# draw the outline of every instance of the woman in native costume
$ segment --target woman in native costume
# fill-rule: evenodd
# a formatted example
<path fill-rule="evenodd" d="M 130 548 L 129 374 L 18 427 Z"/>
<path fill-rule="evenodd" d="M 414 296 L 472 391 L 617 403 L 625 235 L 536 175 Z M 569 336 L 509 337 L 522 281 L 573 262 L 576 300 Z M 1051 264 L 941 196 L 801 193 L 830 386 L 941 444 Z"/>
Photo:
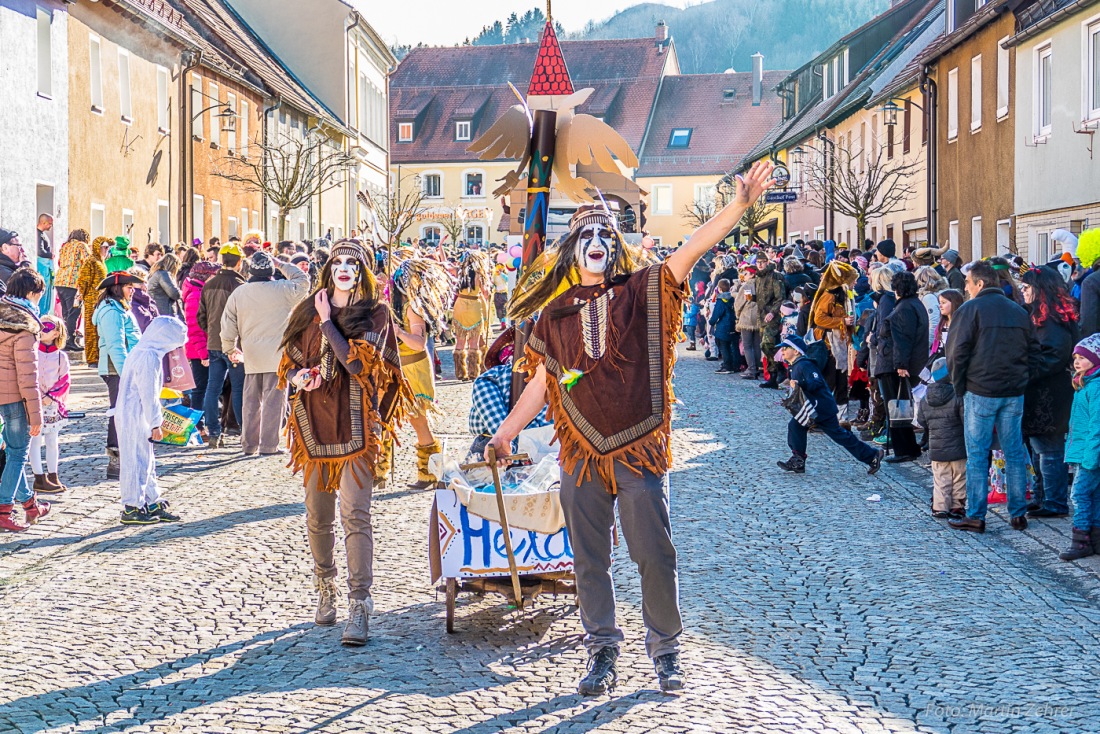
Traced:
<path fill-rule="evenodd" d="M 341 640 L 345 645 L 365 645 L 369 618 L 373 608 L 370 592 L 373 579 L 373 542 L 371 507 L 375 469 L 384 441 L 391 438 L 411 405 L 412 397 L 401 371 L 391 314 L 371 272 L 372 256 L 356 242 L 340 241 L 334 247 L 314 293 L 294 307 L 282 343 L 284 354 L 278 370 L 281 388 L 291 383 L 299 390 L 292 401 L 289 423 L 291 469 L 304 472 L 307 526 L 319 598 L 315 618 L 318 625 L 332 625 L 336 622 L 335 547 L 337 491 L 348 565 L 349 615 Z"/>
<path fill-rule="evenodd" d="M 684 686 L 678 651 L 683 628 L 679 609 L 676 552 L 672 541 L 668 494 L 673 369 L 677 336 L 681 330 L 687 277 L 702 256 L 728 234 L 771 183 L 772 164 L 760 162 L 738 184 L 736 197 L 665 261 L 650 265 L 641 252 L 625 245 L 613 214 L 604 207 L 580 207 L 571 221 L 569 233 L 522 277 L 510 304 L 509 315 L 517 324 L 542 310 L 527 344 L 521 369 L 528 374 L 527 388 L 488 444 L 498 455 L 507 455 L 517 435 L 548 402 L 560 448 L 561 479 L 560 498 L 574 555 L 577 595 L 589 656 L 588 670 L 578 687 L 582 695 L 603 694 L 617 683 L 616 663 L 623 634 L 616 624 L 614 588 L 611 573 L 612 532 L 616 503 L 631 558 L 640 569 L 647 651 L 654 663 L 662 691 Z"/>
<path fill-rule="evenodd" d="M 454 352 L 455 375 L 458 380 L 474 380 L 484 369 L 483 365 L 488 345 L 489 326 L 491 319 L 492 262 L 487 254 L 479 251 L 468 250 L 459 265 L 457 292 L 453 310 L 452 326 L 456 341 Z"/>
<path fill-rule="evenodd" d="M 397 325 L 396 330 L 399 346 L 401 368 L 411 388 L 414 401 L 408 418 L 417 435 L 417 480 L 409 485 L 413 488 L 424 489 L 435 484 L 435 477 L 427 470 L 430 457 L 443 449 L 432 433 L 429 417 L 436 412 L 433 358 L 430 352 L 430 340 L 444 330 L 446 307 L 451 289 L 451 280 L 443 266 L 438 262 L 423 257 L 404 260 L 394 273 L 391 302 Z"/>

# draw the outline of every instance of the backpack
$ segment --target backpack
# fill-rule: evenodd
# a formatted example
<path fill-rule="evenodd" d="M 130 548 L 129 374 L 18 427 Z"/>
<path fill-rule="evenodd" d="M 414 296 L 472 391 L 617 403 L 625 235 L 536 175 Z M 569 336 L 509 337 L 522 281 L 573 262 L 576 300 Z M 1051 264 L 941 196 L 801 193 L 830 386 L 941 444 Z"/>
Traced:
<path fill-rule="evenodd" d="M 824 372 L 827 364 L 830 353 L 829 348 L 825 340 L 816 340 L 811 342 L 807 342 L 807 347 L 805 355 L 808 358 L 815 364 L 820 371 Z M 814 332 L 810 331 L 807 335 L 808 336 Z"/>

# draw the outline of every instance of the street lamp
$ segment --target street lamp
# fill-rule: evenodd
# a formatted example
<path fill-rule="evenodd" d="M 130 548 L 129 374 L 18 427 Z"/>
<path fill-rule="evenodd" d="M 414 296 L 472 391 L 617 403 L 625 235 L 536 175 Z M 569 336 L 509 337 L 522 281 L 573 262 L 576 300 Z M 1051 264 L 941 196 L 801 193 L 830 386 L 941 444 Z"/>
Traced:
<path fill-rule="evenodd" d="M 897 125 L 897 115 L 901 108 L 897 105 L 893 99 L 889 99 L 884 105 L 881 110 L 884 117 L 884 125 L 891 127 Z"/>
<path fill-rule="evenodd" d="M 791 158 L 794 162 L 801 163 L 803 160 L 805 155 L 805 151 L 800 145 L 796 145 L 795 147 L 789 150 L 789 154 Z"/>

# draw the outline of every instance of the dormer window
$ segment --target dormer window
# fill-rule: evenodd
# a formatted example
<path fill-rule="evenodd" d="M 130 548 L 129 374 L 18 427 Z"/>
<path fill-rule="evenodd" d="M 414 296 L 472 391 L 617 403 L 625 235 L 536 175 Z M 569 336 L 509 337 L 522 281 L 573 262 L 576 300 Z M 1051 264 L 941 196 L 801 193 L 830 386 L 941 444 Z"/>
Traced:
<path fill-rule="evenodd" d="M 413 139 L 413 122 L 400 122 L 398 125 L 398 142 L 411 142 Z"/>
<path fill-rule="evenodd" d="M 671 131 L 668 148 L 688 148 L 692 133 L 693 128 L 676 128 Z"/>
<path fill-rule="evenodd" d="M 456 121 L 455 136 L 456 141 L 470 141 L 471 137 L 471 122 L 467 120 L 463 121 Z"/>

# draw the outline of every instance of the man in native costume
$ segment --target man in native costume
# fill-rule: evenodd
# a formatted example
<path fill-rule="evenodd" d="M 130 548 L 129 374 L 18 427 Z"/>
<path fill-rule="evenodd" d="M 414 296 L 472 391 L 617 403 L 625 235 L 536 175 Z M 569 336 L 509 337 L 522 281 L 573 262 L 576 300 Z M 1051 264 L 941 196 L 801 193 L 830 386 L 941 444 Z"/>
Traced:
<path fill-rule="evenodd" d="M 346 645 L 366 644 L 369 615 L 374 611 L 370 593 L 373 580 L 373 538 L 371 508 L 375 470 L 385 441 L 390 440 L 412 404 L 412 395 L 401 371 L 396 335 L 390 311 L 371 272 L 372 255 L 359 244 L 344 240 L 334 245 L 316 291 L 294 308 L 282 344 L 284 354 L 278 369 L 280 388 L 292 383 L 297 389 L 289 418 L 291 469 L 304 472 L 307 528 L 319 596 L 315 617 L 317 625 L 334 625 L 337 619 L 334 551 L 338 492 L 348 566 L 349 616 L 341 640 Z"/>
<path fill-rule="evenodd" d="M 456 379 L 463 381 L 476 379 L 483 370 L 483 364 L 487 350 L 489 329 L 491 319 L 490 304 L 490 290 L 492 286 L 492 262 L 486 253 L 470 250 L 464 254 L 459 266 L 457 292 L 453 308 L 452 327 L 456 340 L 454 359 Z"/>
<path fill-rule="evenodd" d="M 849 290 L 855 284 L 859 274 L 855 267 L 833 259 L 828 265 L 823 274 L 811 307 L 811 322 L 815 339 L 825 341 L 829 348 L 829 359 L 822 371 L 825 381 L 828 385 L 841 412 L 845 411 L 849 401 L 849 352 L 854 331 L 854 307 Z"/>
<path fill-rule="evenodd" d="M 554 421 L 562 472 L 560 497 L 574 554 L 578 601 L 590 660 L 578 692 L 593 696 L 611 690 L 617 682 L 618 644 L 625 639 L 615 620 L 615 600 L 611 572 L 612 533 L 616 502 L 630 556 L 640 567 L 647 654 L 653 659 L 662 691 L 683 687 L 678 642 L 683 629 L 679 608 L 676 551 L 672 541 L 668 494 L 673 369 L 676 339 L 681 329 L 686 280 L 696 262 L 731 231 L 745 212 L 771 184 L 772 163 L 757 163 L 738 185 L 736 197 L 664 262 L 648 265 L 643 253 L 625 245 L 615 219 L 607 208 L 582 206 L 573 217 L 568 234 L 525 273 L 510 303 L 509 316 L 519 323 L 541 310 L 519 367 L 528 374 L 528 386 L 489 444 L 500 455 L 510 454 L 511 442 L 548 401 Z"/>
<path fill-rule="evenodd" d="M 394 273 L 391 302 L 396 322 L 396 335 L 399 341 L 400 365 L 412 392 L 413 401 L 408 418 L 417 435 L 417 480 L 409 485 L 413 488 L 425 489 L 434 485 L 436 479 L 428 470 L 429 458 L 443 449 L 434 436 L 428 418 L 437 411 L 435 403 L 434 368 L 430 347 L 430 340 L 444 331 L 446 304 L 450 301 L 451 280 L 441 263 L 425 258 L 412 258 L 404 260 Z"/>

